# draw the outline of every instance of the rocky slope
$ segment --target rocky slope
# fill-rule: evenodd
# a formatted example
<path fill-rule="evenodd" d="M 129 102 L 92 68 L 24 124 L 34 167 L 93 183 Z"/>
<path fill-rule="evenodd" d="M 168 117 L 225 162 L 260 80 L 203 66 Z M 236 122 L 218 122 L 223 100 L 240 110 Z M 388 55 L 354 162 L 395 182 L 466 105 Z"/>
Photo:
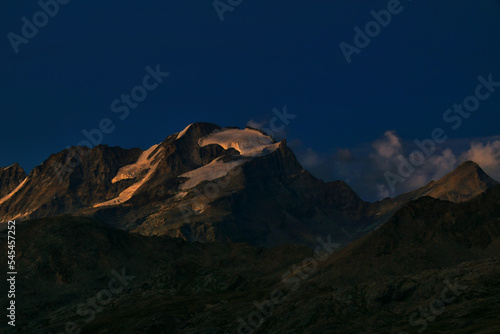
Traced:
<path fill-rule="evenodd" d="M 498 280 L 500 269 L 500 186 L 496 186 L 471 200 L 456 204 L 426 197 L 407 204 L 379 229 L 339 251 L 318 266 L 317 270 L 304 286 L 291 295 L 290 302 L 280 308 L 256 333 L 272 333 L 291 332 L 301 327 L 303 333 L 325 332 L 352 333 L 360 332 L 381 333 L 420 333 L 426 330 L 430 333 L 496 333 L 500 328 L 500 322 L 494 314 L 499 310 L 500 287 Z"/>
<path fill-rule="evenodd" d="M 4 222 L 14 218 L 45 217 L 71 212 L 90 205 L 94 202 L 111 198 L 125 188 L 126 184 L 112 184 L 111 181 L 118 171 L 120 167 L 136 160 L 140 153 L 140 149 L 125 150 L 120 148 L 101 145 L 92 149 L 82 147 L 67 149 L 51 156 L 43 163 L 33 169 L 22 186 L 5 201 L 0 206 L 0 220 Z"/>
<path fill-rule="evenodd" d="M 26 178 L 26 174 L 22 168 L 17 164 L 4 168 L 0 168 L 0 200 L 8 195 L 16 189 Z"/>
<path fill-rule="evenodd" d="M 361 220 L 365 219 L 363 208 L 367 205 L 343 182 L 323 183 L 304 170 L 284 141 L 278 143 L 264 133 L 254 129 L 222 128 L 212 123 L 193 123 L 182 131 L 168 137 L 161 143 L 145 151 L 137 149 L 125 150 L 117 147 L 73 148 L 54 155 L 31 172 L 23 186 L 0 205 L 0 220 L 38 218 L 70 213 L 94 218 L 123 229 L 136 231 L 146 235 L 166 235 L 192 241 L 245 241 L 264 246 L 271 246 L 286 243 L 299 243 L 310 244 L 318 235 L 331 234 L 341 242 L 351 240 Z"/>
<path fill-rule="evenodd" d="M 423 188 L 420 191 L 419 197 L 424 196 L 429 196 L 434 198 L 446 200 L 457 203 L 468 200 L 482 193 L 488 189 L 498 184 L 499 183 L 490 177 L 474 162 L 470 161 L 466 161 L 455 170 L 436 182 L 435 181 L 431 182 Z"/>
<path fill-rule="evenodd" d="M 247 244 L 191 243 L 166 237 L 148 237 L 117 230 L 85 218 L 63 217 L 26 222 L 19 226 L 19 265 L 25 273 L 19 277 L 19 302 L 24 313 L 19 322 L 19 330 L 35 333 L 62 331 L 65 326 L 75 326 L 84 333 L 370 333 L 493 333 L 500 331 L 499 310 L 500 287 L 498 280 L 500 273 L 500 185 L 468 201 L 456 203 L 425 197 L 405 205 L 382 227 L 339 251 L 324 237 L 314 252 L 305 248 L 286 246 L 270 249 L 258 248 Z M 111 294 L 111 301 L 104 302 L 102 290 L 109 289 L 109 282 L 124 266 L 126 275 L 134 276 L 121 291 Z"/>
<path fill-rule="evenodd" d="M 219 302 L 223 295 L 255 286 L 265 285 L 274 280 L 275 273 L 283 266 L 290 265 L 312 252 L 304 246 L 283 246 L 271 249 L 256 248 L 247 244 L 202 243 L 191 243 L 176 238 L 162 237 L 149 237 L 129 233 L 83 217 L 60 216 L 56 218 L 46 218 L 16 224 L 16 266 L 21 274 L 16 277 L 16 298 L 18 313 L 16 331 L 28 333 L 64 332 L 68 322 L 73 322 L 81 329 L 89 322 L 93 307 L 77 309 L 104 289 L 111 293 L 111 301 L 103 304 L 110 307 L 94 309 L 96 317 L 102 312 L 108 312 L 124 302 L 132 299 L 168 301 L 185 320 L 190 316 L 189 307 L 197 311 L 199 306 L 190 305 L 188 301 L 198 298 L 207 302 Z M 6 232 L 4 228 L 0 233 L 0 249 L 7 254 Z M 0 258 L 2 268 L 7 267 L 7 256 Z M 0 332 L 7 327 L 6 322 L 1 322 Z M 215 294 L 222 294 L 218 301 L 213 300 Z M 2 294 L 0 301 L 4 303 L 7 294 Z M 156 326 L 150 325 L 148 330 L 153 330 Z M 100 305 L 101 294 L 97 301 Z"/>
<path fill-rule="evenodd" d="M 387 198 L 381 201 L 374 203 L 370 208 L 369 215 L 373 215 L 378 218 L 375 225 L 388 220 L 393 214 L 397 210 L 409 202 L 425 196 L 450 201 L 456 203 L 462 202 L 470 199 L 482 193 L 488 189 L 499 184 L 489 176 L 474 162 L 470 161 L 466 161 L 459 166 L 454 170 L 439 180 L 430 182 L 426 185 L 413 191 L 402 194 L 394 198 Z"/>
<path fill-rule="evenodd" d="M 278 143 L 261 131 L 253 129 L 224 128 L 212 123 L 195 123 L 146 150 L 103 146 L 92 148 L 72 148 L 53 155 L 25 177 L 18 166 L 0 170 L 1 191 L 4 195 L 0 200 L 0 220 L 40 218 L 68 214 L 84 216 L 103 221 L 113 226 L 147 235 L 165 235 L 191 241 L 249 242 L 259 246 L 272 246 L 288 243 L 299 243 L 313 246 L 318 235 L 331 235 L 337 242 L 346 243 L 355 240 L 388 220 L 396 210 L 410 201 L 423 196 L 429 196 L 459 202 L 475 196 L 495 184 L 475 163 L 467 162 L 442 179 L 407 194 L 374 203 L 363 202 L 348 185 L 341 181 L 325 183 L 305 171 L 284 141 Z"/>

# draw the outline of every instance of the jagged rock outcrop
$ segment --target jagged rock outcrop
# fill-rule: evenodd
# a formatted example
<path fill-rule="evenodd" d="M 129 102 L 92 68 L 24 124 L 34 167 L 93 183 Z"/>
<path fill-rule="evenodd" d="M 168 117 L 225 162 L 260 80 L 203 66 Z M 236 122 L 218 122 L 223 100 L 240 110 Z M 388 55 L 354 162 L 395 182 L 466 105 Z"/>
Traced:
<path fill-rule="evenodd" d="M 17 163 L 5 168 L 0 167 L 0 200 L 11 193 L 13 191 L 23 182 L 26 177 L 26 174 L 22 168 Z"/>
<path fill-rule="evenodd" d="M 141 150 L 137 148 L 128 150 L 117 147 L 110 147 L 103 144 L 92 149 L 84 147 L 73 147 L 52 155 L 43 163 L 32 170 L 22 187 L 15 192 L 9 199 L 0 205 L 0 216 L 2 221 L 17 218 L 27 218 L 48 217 L 60 214 L 74 212 L 95 202 L 111 198 L 125 188 L 127 182 L 120 184 L 112 184 L 111 181 L 121 166 L 134 162 L 140 154 Z"/>

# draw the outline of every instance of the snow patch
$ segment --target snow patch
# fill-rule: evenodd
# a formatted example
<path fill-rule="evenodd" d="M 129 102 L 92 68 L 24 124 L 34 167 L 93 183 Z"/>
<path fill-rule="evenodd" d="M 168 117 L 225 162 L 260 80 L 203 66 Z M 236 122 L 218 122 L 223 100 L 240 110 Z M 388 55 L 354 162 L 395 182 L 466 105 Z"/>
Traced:
<path fill-rule="evenodd" d="M 257 130 L 251 129 L 231 129 L 225 128 L 221 130 L 216 130 L 211 134 L 199 140 L 200 147 L 212 144 L 216 144 L 221 146 L 225 149 L 233 148 L 240 153 L 240 159 L 223 163 L 219 158 L 206 165 L 194 170 L 181 175 L 182 176 L 190 179 L 181 185 L 180 189 L 185 190 L 193 187 L 204 181 L 211 181 L 224 176 L 233 168 L 240 165 L 253 158 L 260 156 L 266 155 L 273 152 L 279 147 L 279 143 L 274 143 L 273 139 Z"/>
<path fill-rule="evenodd" d="M 145 177 L 140 181 L 127 188 L 120 193 L 118 197 L 101 203 L 96 204 L 92 207 L 99 207 L 117 205 L 121 204 L 129 200 L 134 194 L 143 184 L 149 180 L 156 170 L 159 163 L 158 161 L 149 171 Z"/>
<path fill-rule="evenodd" d="M 11 220 L 21 219 L 29 216 L 33 211 L 28 211 L 22 214 L 19 214 L 13 217 Z"/>
<path fill-rule="evenodd" d="M 185 197 L 188 193 L 189 192 L 183 191 L 179 192 L 173 197 L 176 199 L 181 199 Z"/>
<path fill-rule="evenodd" d="M 185 135 L 185 134 L 192 124 L 189 124 L 187 127 L 178 134 L 176 139 L 179 139 Z"/>
<path fill-rule="evenodd" d="M 12 192 L 5 196 L 1 199 L 0 200 L 0 205 L 7 201 L 8 200 L 24 186 L 28 179 L 28 177 L 26 177 Z"/>
<path fill-rule="evenodd" d="M 245 159 L 241 159 L 234 161 L 227 162 L 223 162 L 219 161 L 219 158 L 206 165 L 196 169 L 180 175 L 180 177 L 190 178 L 180 186 L 180 189 L 183 190 L 189 189 L 195 186 L 204 181 L 211 181 L 224 176 L 233 168 L 238 166 L 242 164 L 247 161 Z"/>
<path fill-rule="evenodd" d="M 154 150 L 158 145 L 154 145 L 149 149 L 141 154 L 138 160 L 135 164 L 125 166 L 120 169 L 118 174 L 113 180 L 118 179 L 118 181 L 125 178 L 133 178 L 125 176 L 134 175 L 133 177 L 143 170 L 149 169 L 148 173 L 139 181 L 130 186 L 121 192 L 117 197 L 107 201 L 93 205 L 93 207 L 98 207 L 118 205 L 123 203 L 129 200 L 140 187 L 150 179 L 155 172 L 159 164 L 159 161 L 152 165 L 151 166 L 151 161 L 158 155 L 159 151 L 152 157 L 148 158 L 149 156 Z M 116 179 L 121 175 L 120 171 L 125 168 L 126 168 L 123 173 L 124 178 Z"/>
<path fill-rule="evenodd" d="M 158 147 L 158 143 L 142 153 L 138 159 L 134 164 L 127 165 L 119 169 L 117 175 L 113 178 L 111 182 L 114 183 L 127 179 L 132 179 L 134 178 L 143 171 L 147 169 L 151 168 L 151 160 L 153 159 L 148 159 L 149 155 Z"/>
<path fill-rule="evenodd" d="M 240 152 L 241 156 L 253 157 L 267 154 L 277 149 L 279 143 L 274 143 L 272 138 L 261 133 L 260 131 L 246 128 L 247 129 L 227 129 L 217 130 L 208 136 L 200 139 L 199 146 L 205 146 L 211 144 L 217 144 L 221 146 L 225 149 L 233 148 Z"/>

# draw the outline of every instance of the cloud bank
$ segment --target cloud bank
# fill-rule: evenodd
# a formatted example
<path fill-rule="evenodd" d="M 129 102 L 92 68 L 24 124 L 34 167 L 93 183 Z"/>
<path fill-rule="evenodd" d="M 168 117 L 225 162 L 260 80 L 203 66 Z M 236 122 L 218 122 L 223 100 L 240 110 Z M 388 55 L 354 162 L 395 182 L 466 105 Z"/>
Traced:
<path fill-rule="evenodd" d="M 371 201 L 393 196 L 413 190 L 426 184 L 432 180 L 437 180 L 453 170 L 464 161 L 471 160 L 475 162 L 489 175 L 496 180 L 500 180 L 500 136 L 495 137 L 470 139 L 450 139 L 441 145 L 437 145 L 435 151 L 427 156 L 421 155 L 421 162 L 401 182 L 397 182 L 394 187 L 390 187 L 387 178 L 388 173 L 398 175 L 398 169 L 402 165 L 402 161 L 408 161 L 413 151 L 417 148 L 413 141 L 404 141 L 395 131 L 391 130 L 386 132 L 378 139 L 361 147 L 339 149 L 332 154 L 320 154 L 309 148 L 305 148 L 300 141 L 294 141 L 290 143 L 302 165 L 316 176 L 328 181 L 341 179 L 348 183 L 363 199 Z"/>

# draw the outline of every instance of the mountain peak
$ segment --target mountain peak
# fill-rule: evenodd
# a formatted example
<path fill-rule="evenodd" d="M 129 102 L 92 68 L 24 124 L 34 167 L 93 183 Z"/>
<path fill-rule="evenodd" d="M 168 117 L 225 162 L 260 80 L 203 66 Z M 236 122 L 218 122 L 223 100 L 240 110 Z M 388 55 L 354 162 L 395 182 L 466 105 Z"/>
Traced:
<path fill-rule="evenodd" d="M 478 164 L 473 161 L 465 161 L 458 167 L 437 181 L 431 181 L 425 185 L 413 191 L 402 194 L 394 198 L 375 203 L 374 210 L 383 217 L 388 217 L 405 204 L 409 202 L 425 196 L 457 203 L 469 200 L 477 196 L 492 187 L 498 185 L 498 182 L 493 179 L 484 172 Z"/>
<path fill-rule="evenodd" d="M 478 164 L 472 161 L 466 161 L 454 170 L 439 180 L 420 189 L 425 192 L 425 193 L 420 196 L 427 196 L 447 200 L 454 202 L 459 202 L 467 200 L 477 195 L 498 184 L 498 182 L 494 180 L 484 172 Z"/>
<path fill-rule="evenodd" d="M 0 170 L 5 170 L 3 171 L 7 170 L 12 169 L 12 170 L 21 171 L 23 170 L 21 166 L 17 163 L 17 162 L 9 166 L 5 167 L 0 167 Z"/>
<path fill-rule="evenodd" d="M 447 175 L 439 181 L 453 182 L 462 181 L 466 181 L 467 178 L 474 178 L 478 180 L 483 182 L 488 188 L 499 183 L 494 180 L 484 172 L 482 168 L 478 164 L 473 161 L 468 160 L 464 162 L 458 167 L 453 171 Z"/>
<path fill-rule="evenodd" d="M 202 137 L 206 136 L 216 130 L 220 130 L 222 128 L 218 125 L 213 123 L 203 122 L 197 122 L 187 125 L 183 130 L 179 132 L 175 138 L 176 141 L 182 138 L 191 137 L 197 140 Z"/>
<path fill-rule="evenodd" d="M 317 233 L 330 234 L 338 240 L 351 240 L 388 219 L 390 214 L 411 200 L 426 196 L 458 202 L 470 199 L 496 184 L 475 162 L 468 161 L 441 179 L 414 191 L 383 202 L 370 204 L 362 201 L 354 191 L 342 181 L 324 183 L 303 169 L 285 140 L 278 142 L 263 131 L 254 128 L 222 127 L 214 123 L 196 122 L 189 125 L 146 150 L 138 148 L 128 149 L 99 145 L 93 148 L 73 147 L 52 155 L 41 165 L 34 168 L 28 177 L 18 164 L 0 169 L 0 220 L 48 217 L 63 214 L 83 215 L 106 221 L 110 224 L 147 235 L 165 235 L 200 241 L 244 241 L 263 246 L 294 242 L 313 244 Z"/>
<path fill-rule="evenodd" d="M 482 172 L 484 173 L 481 168 L 476 162 L 469 160 L 468 160 L 459 165 L 452 173 L 457 172 L 469 171 L 470 172 Z"/>
<path fill-rule="evenodd" d="M 464 167 L 468 167 L 468 166 L 476 168 L 479 168 L 480 169 L 479 165 L 473 161 L 471 160 L 470 160 L 463 162 L 458 168 Z"/>

